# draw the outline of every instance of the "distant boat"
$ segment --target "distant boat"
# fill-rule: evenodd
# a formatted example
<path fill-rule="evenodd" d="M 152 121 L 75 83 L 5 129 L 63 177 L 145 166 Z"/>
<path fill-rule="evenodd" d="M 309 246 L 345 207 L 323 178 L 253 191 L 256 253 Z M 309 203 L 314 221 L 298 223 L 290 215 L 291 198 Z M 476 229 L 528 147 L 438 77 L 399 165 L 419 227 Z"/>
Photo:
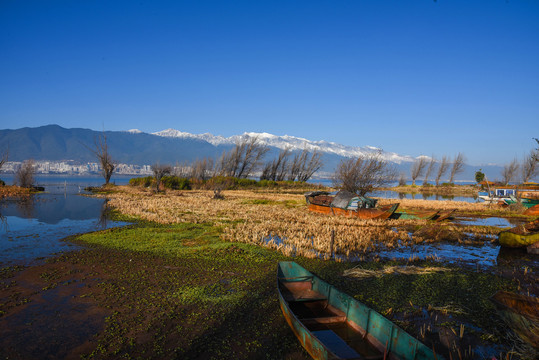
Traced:
<path fill-rule="evenodd" d="M 395 211 L 399 207 L 399 203 L 386 205 L 377 206 L 377 200 L 363 196 L 360 196 L 347 191 L 340 191 L 335 194 L 321 191 L 305 193 L 305 195 L 309 210 L 317 213 L 338 215 L 348 217 L 354 217 L 362 219 L 388 219 Z"/>
<path fill-rule="evenodd" d="M 495 305 L 501 317 L 516 334 L 526 342 L 538 349 L 539 349 L 539 299 L 534 297 L 517 294 L 503 291 L 499 291 L 490 299 Z"/>
<path fill-rule="evenodd" d="M 516 195 L 516 189 L 512 188 L 496 188 L 489 191 L 478 191 L 478 197 L 486 202 L 491 203 L 495 203 L 502 202 L 506 199 L 509 199 L 511 195 L 514 196 Z"/>
<path fill-rule="evenodd" d="M 528 183 L 517 186 L 515 185 L 498 185 L 490 186 L 488 191 L 478 191 L 478 197 L 486 202 L 493 203 L 505 203 L 505 201 L 512 201 L 512 197 L 514 198 L 519 197 L 525 199 L 531 200 L 535 200 L 539 199 L 539 187 L 534 183 Z"/>
<path fill-rule="evenodd" d="M 341 292 L 294 262 L 280 262 L 278 266 L 277 281 L 280 306 L 287 322 L 298 339 L 309 354 L 315 359 L 382 359 L 419 360 L 436 359 L 440 360 L 444 358 L 437 354 L 393 323 L 378 313 L 348 295 Z"/>
<path fill-rule="evenodd" d="M 498 235 L 498 240 L 500 245 L 508 247 L 522 247 L 531 245 L 539 241 L 539 219 L 531 222 L 511 228 L 512 229 L 501 231 Z"/>

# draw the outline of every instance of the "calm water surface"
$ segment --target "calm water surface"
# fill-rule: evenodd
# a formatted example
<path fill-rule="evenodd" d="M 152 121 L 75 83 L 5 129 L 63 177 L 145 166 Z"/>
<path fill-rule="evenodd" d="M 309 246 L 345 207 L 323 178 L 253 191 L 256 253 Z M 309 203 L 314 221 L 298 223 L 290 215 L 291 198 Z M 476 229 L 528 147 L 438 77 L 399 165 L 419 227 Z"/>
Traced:
<path fill-rule="evenodd" d="M 45 193 L 33 195 L 31 198 L 23 200 L 1 200 L 0 205 L 0 267 L 12 265 L 25 265 L 39 259 L 51 256 L 60 252 L 79 249 L 80 247 L 62 239 L 71 235 L 122 226 L 127 223 L 110 221 L 107 217 L 106 200 L 86 197 L 82 195 L 88 193 L 83 190 L 88 186 L 100 186 L 104 179 L 96 177 L 73 177 L 43 176 L 36 178 L 36 184 L 45 187 Z M 12 183 L 11 178 L 3 173 L 0 177 L 8 184 Z M 129 178 L 120 178 L 117 184 L 127 183 Z"/>

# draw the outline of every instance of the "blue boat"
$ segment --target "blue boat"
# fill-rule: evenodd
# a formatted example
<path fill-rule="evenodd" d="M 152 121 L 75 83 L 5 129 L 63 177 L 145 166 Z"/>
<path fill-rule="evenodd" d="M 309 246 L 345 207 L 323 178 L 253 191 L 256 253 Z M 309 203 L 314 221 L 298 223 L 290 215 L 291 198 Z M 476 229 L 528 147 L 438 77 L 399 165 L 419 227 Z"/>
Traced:
<path fill-rule="evenodd" d="M 280 305 L 286 320 L 303 346 L 314 359 L 392 359 L 411 360 L 444 359 L 442 357 L 384 317 L 347 294 L 341 292 L 294 262 L 281 262 L 278 264 L 277 281 Z"/>

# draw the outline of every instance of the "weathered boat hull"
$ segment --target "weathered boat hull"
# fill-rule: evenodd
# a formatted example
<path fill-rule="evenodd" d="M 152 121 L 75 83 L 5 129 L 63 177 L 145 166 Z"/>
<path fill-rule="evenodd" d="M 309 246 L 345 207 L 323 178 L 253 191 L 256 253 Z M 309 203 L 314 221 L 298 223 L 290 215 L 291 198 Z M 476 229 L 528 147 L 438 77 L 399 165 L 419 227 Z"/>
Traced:
<path fill-rule="evenodd" d="M 436 217 L 432 220 L 438 221 L 442 221 L 447 219 L 451 217 L 456 211 L 456 209 L 451 209 L 453 210 L 443 210 L 438 213 L 437 217 Z"/>
<path fill-rule="evenodd" d="M 523 214 L 525 215 L 532 216 L 539 216 L 539 205 L 534 205 L 526 210 Z"/>
<path fill-rule="evenodd" d="M 539 220 L 536 220 L 527 224 L 515 227 L 511 229 L 500 232 L 498 236 L 498 240 L 500 245 L 508 247 L 522 247 L 531 245 L 539 241 Z"/>
<path fill-rule="evenodd" d="M 432 220 L 437 217 L 440 211 L 438 210 L 430 210 L 408 209 L 399 209 L 399 212 L 395 212 L 392 217 L 399 219 L 419 219 Z"/>
<path fill-rule="evenodd" d="M 501 317 L 516 334 L 525 341 L 539 350 L 539 299 L 533 297 L 506 292 L 500 290 L 490 299 L 495 305 Z"/>
<path fill-rule="evenodd" d="M 395 211 L 398 208 L 399 204 L 384 205 L 374 208 L 362 208 L 355 210 L 347 210 L 335 207 L 326 206 L 314 204 L 310 203 L 308 207 L 309 210 L 317 213 L 338 215 L 348 217 L 353 217 L 363 219 L 386 219 L 390 217 Z"/>
<path fill-rule="evenodd" d="M 537 205 L 539 205 L 539 200 L 537 199 L 535 199 L 521 198 L 520 201 L 521 204 L 528 209 L 533 207 Z M 505 199 L 503 200 L 506 205 L 509 205 L 514 204 L 518 202 L 518 200 L 511 198 L 507 199 Z"/>
<path fill-rule="evenodd" d="M 310 355 L 315 359 L 358 359 L 374 357 L 390 359 L 417 360 L 436 359 L 444 359 L 439 355 L 435 355 L 433 351 L 375 311 L 333 287 L 294 262 L 280 262 L 278 266 L 277 279 L 280 306 L 287 321 L 295 335 Z"/>

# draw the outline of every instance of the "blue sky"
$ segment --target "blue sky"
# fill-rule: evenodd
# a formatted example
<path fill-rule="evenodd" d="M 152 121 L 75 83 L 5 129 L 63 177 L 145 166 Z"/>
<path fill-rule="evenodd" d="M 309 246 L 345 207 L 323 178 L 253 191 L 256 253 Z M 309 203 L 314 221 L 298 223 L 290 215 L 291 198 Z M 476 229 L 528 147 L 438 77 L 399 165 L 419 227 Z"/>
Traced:
<path fill-rule="evenodd" d="M 169 128 L 195 133 L 210 133 L 227 136 L 250 131 L 304 137 L 313 140 L 326 140 L 353 146 L 369 145 L 406 155 L 450 155 L 463 152 L 470 164 L 503 163 L 522 157 L 537 145 L 531 137 L 539 137 L 539 1 L 458 1 L 454 0 L 376 1 L 96 1 L 32 1 L 0 0 L 0 129 L 11 129 L 52 124 L 101 130 L 125 130 L 136 128 L 149 133 Z"/>

